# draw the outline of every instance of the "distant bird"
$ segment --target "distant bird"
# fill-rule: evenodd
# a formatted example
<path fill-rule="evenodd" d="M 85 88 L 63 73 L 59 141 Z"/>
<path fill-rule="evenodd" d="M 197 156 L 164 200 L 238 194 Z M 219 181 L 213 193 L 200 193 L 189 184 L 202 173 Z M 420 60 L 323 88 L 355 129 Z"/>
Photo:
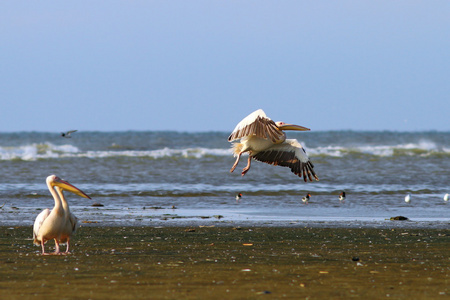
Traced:
<path fill-rule="evenodd" d="M 345 191 L 343 191 L 339 196 L 339 200 L 342 201 L 344 201 L 346 196 Z"/>
<path fill-rule="evenodd" d="M 446 193 L 443 198 L 443 200 L 447 202 L 449 199 L 449 195 L 450 194 Z"/>
<path fill-rule="evenodd" d="M 55 252 L 52 254 L 60 254 L 59 243 L 67 243 L 66 250 L 67 254 L 69 250 L 69 244 L 70 238 L 76 228 L 77 219 L 70 211 L 62 191 L 65 190 L 76 194 L 82 197 L 91 199 L 84 192 L 67 182 L 54 175 L 49 175 L 46 180 L 47 186 L 54 199 L 55 205 L 52 210 L 44 209 L 37 217 L 34 223 L 33 234 L 34 244 L 42 246 L 42 254 L 47 255 L 44 248 L 44 245 L 48 240 L 55 239 Z"/>
<path fill-rule="evenodd" d="M 67 138 L 71 138 L 71 134 L 75 132 L 77 132 L 77 130 L 69 130 L 71 131 L 63 132 L 61 133 L 61 137 Z"/>
<path fill-rule="evenodd" d="M 237 193 L 239 194 L 236 194 L 235 198 L 237 202 L 242 198 L 242 194 L 241 193 Z"/>
<path fill-rule="evenodd" d="M 410 203 L 411 199 L 411 197 L 409 193 L 407 196 L 406 194 L 405 201 L 406 203 Z"/>
<path fill-rule="evenodd" d="M 311 195 L 309 192 L 305 197 L 302 198 L 303 203 L 307 204 L 310 199 Z"/>
<path fill-rule="evenodd" d="M 305 182 L 312 179 L 319 180 L 313 169 L 314 167 L 302 146 L 296 139 L 286 139 L 286 134 L 283 130 L 309 131 L 310 129 L 301 126 L 289 124 L 282 122 L 275 122 L 268 118 L 261 108 L 249 115 L 239 122 L 227 140 L 230 142 L 240 139 L 240 142 L 233 143 L 233 152 L 236 160 L 230 171 L 233 172 L 237 166 L 240 158 L 243 153 L 248 152 L 249 154 L 247 166 L 242 170 L 242 177 L 249 171 L 252 158 L 259 161 L 274 165 L 289 167 L 293 173 L 303 178 Z"/>

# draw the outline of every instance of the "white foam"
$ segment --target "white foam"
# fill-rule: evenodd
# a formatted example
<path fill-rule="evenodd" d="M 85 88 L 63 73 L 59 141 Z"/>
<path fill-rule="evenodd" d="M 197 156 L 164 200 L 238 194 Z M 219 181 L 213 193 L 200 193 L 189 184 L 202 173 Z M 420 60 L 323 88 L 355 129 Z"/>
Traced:
<path fill-rule="evenodd" d="M 153 150 L 134 150 L 114 151 L 110 150 L 104 151 L 80 151 L 77 147 L 70 145 L 66 145 L 56 146 L 49 143 L 43 144 L 34 144 L 16 147 L 0 147 L 0 160 L 12 160 L 16 159 L 25 160 L 30 160 L 56 158 L 79 157 L 97 158 L 116 157 L 148 157 L 157 159 L 167 157 L 172 157 L 195 158 L 199 159 L 206 156 L 228 156 L 231 154 L 230 149 L 223 149 L 193 148 L 177 149 L 165 148 Z"/>
<path fill-rule="evenodd" d="M 0 147 L 0 160 L 13 160 L 17 159 L 29 161 L 40 159 L 55 158 L 61 157 L 68 153 L 78 153 L 80 152 L 78 148 L 74 146 L 70 145 L 54 145 L 48 142 L 39 144 L 33 143 L 33 144 L 14 147 Z"/>
<path fill-rule="evenodd" d="M 230 149 L 219 149 L 197 148 L 177 149 L 165 148 L 162 149 L 150 150 L 143 150 L 139 151 L 135 150 L 117 151 L 89 151 L 84 154 L 78 154 L 75 156 L 85 156 L 91 158 L 114 157 L 120 156 L 137 157 L 148 157 L 156 159 L 167 157 L 176 157 L 191 158 L 195 158 L 199 159 L 206 156 L 230 156 Z"/>
<path fill-rule="evenodd" d="M 435 153 L 441 153 L 448 154 L 450 153 L 450 149 L 444 147 L 440 149 L 434 142 L 423 140 L 416 143 L 409 143 L 393 145 L 364 145 L 342 146 L 325 146 L 307 149 L 307 153 L 311 156 L 323 156 L 342 157 L 346 155 L 357 153 L 382 157 L 388 157 L 396 154 L 409 155 L 427 155 Z"/>
<path fill-rule="evenodd" d="M 211 148 L 197 147 L 177 149 L 169 148 L 164 148 L 152 150 L 118 150 L 82 151 L 75 146 L 67 144 L 65 145 L 55 145 L 46 141 L 46 143 L 32 144 L 13 147 L 0 147 L 0 160 L 25 160 L 30 161 L 40 159 L 52 159 L 72 157 L 102 158 L 111 157 L 147 157 L 157 159 L 171 157 L 200 159 L 207 156 L 228 156 L 232 155 L 230 148 Z M 424 156 L 437 153 L 450 154 L 450 148 L 438 147 L 434 142 L 422 140 L 416 143 L 409 143 L 393 145 L 353 145 L 349 146 L 335 145 L 322 146 L 313 148 L 306 147 L 304 143 L 302 143 L 309 156 L 318 156 L 341 157 L 353 154 L 359 154 L 372 155 L 380 157 L 387 157 L 395 155 L 419 155 Z"/>

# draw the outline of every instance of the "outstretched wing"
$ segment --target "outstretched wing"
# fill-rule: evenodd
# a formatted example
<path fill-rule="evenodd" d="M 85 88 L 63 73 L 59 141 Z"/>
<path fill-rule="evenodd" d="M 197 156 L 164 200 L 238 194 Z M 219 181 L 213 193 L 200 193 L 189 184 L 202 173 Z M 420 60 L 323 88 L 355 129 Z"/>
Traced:
<path fill-rule="evenodd" d="M 303 178 L 306 183 L 308 177 L 311 182 L 313 177 L 318 181 L 319 179 L 314 171 L 314 167 L 302 146 L 296 139 L 287 139 L 284 143 L 276 144 L 264 151 L 259 152 L 252 156 L 255 159 L 259 161 L 274 165 L 289 167 L 293 173 Z"/>
<path fill-rule="evenodd" d="M 284 138 L 284 133 L 280 130 L 279 130 L 274 121 L 267 117 L 263 110 L 259 109 L 246 117 L 240 122 L 237 125 L 227 140 L 230 142 L 244 137 L 255 136 L 266 139 L 270 139 L 273 143 L 277 143 L 281 142 Z"/>
<path fill-rule="evenodd" d="M 33 228 L 33 238 L 34 242 L 36 245 L 40 245 L 40 243 L 38 243 L 36 239 L 38 235 L 40 227 L 41 227 L 44 221 L 49 215 L 51 211 L 47 208 L 48 209 L 45 209 L 36 217 Z"/>

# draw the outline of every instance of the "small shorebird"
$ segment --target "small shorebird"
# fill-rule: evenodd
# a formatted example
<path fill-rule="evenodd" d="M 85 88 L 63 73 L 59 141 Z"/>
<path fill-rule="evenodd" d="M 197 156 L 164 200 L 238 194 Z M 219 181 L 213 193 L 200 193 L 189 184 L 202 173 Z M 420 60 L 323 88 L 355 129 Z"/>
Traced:
<path fill-rule="evenodd" d="M 346 196 L 345 191 L 343 191 L 339 196 L 339 200 L 342 201 L 344 201 Z"/>
<path fill-rule="evenodd" d="M 450 194 L 446 193 L 443 198 L 443 200 L 447 202 L 449 199 L 449 195 Z"/>
<path fill-rule="evenodd" d="M 411 199 L 411 198 L 410 194 L 409 194 L 405 196 L 405 201 L 406 203 L 410 203 Z"/>
<path fill-rule="evenodd" d="M 77 130 L 69 130 L 71 131 L 63 132 L 61 133 L 61 137 L 67 138 L 71 138 L 71 134 L 75 132 L 77 132 Z"/>
<path fill-rule="evenodd" d="M 238 203 L 239 201 L 242 197 L 242 195 L 243 194 L 239 193 L 237 194 L 236 194 L 235 198 Z"/>
<path fill-rule="evenodd" d="M 55 252 L 52 254 L 61 254 L 59 248 L 59 243 L 66 243 L 66 253 L 68 253 L 70 237 L 76 231 L 77 218 L 70 212 L 68 204 L 63 194 L 63 190 L 71 192 L 82 197 L 90 199 L 90 197 L 76 187 L 54 175 L 49 175 L 46 180 L 47 186 L 54 199 L 55 205 L 52 210 L 44 209 L 37 217 L 34 223 L 33 230 L 33 234 L 34 244 L 42 247 L 42 255 L 49 255 L 45 252 L 44 245 L 48 240 L 55 239 Z"/>
<path fill-rule="evenodd" d="M 249 156 L 247 166 L 242 170 L 242 177 L 249 171 L 252 159 L 273 165 L 289 167 L 293 173 L 303 178 L 306 183 L 307 179 L 311 180 L 319 180 L 313 169 L 314 167 L 302 146 L 296 139 L 286 139 L 286 134 L 283 130 L 309 131 L 310 129 L 301 126 L 279 122 L 275 122 L 266 116 L 263 110 L 259 109 L 249 115 L 239 122 L 231 134 L 228 139 L 229 143 L 240 139 L 240 142 L 235 142 L 232 147 L 236 160 L 230 171 L 233 172 L 237 166 L 240 158 L 242 154 L 248 152 Z"/>
<path fill-rule="evenodd" d="M 309 198 L 310 200 L 311 194 L 309 193 L 304 197 L 303 196 L 302 200 L 304 204 L 308 204 Z"/>

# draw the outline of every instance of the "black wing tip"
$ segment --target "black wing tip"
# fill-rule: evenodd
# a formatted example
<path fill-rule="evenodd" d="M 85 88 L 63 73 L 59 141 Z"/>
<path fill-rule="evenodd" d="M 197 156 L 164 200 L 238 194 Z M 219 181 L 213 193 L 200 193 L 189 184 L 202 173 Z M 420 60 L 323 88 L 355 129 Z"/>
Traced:
<path fill-rule="evenodd" d="M 304 173 L 300 173 L 293 171 L 292 172 L 301 178 L 305 179 L 304 180 L 304 182 L 308 182 L 308 178 L 310 182 L 313 182 L 315 180 L 315 181 L 319 181 L 319 179 L 317 175 L 313 175 L 312 178 L 309 174 L 307 175 Z M 314 180 L 313 179 L 314 177 Z"/>
<path fill-rule="evenodd" d="M 291 167 L 291 171 L 295 174 L 304 179 L 305 182 L 308 182 L 308 178 L 310 182 L 313 182 L 313 177 L 316 181 L 320 181 L 319 180 L 318 176 L 314 172 L 312 163 L 309 161 L 305 164 L 300 164 L 300 167 L 298 168 Z"/>
<path fill-rule="evenodd" d="M 268 152 L 260 152 L 253 156 L 252 157 L 253 159 L 259 161 L 275 166 L 289 167 L 291 170 L 291 172 L 303 179 L 306 182 L 310 181 L 311 182 L 320 180 L 314 171 L 314 167 L 311 161 L 308 160 L 305 164 L 296 159 L 292 161 L 293 157 L 286 157 L 286 160 L 282 161 L 276 161 L 268 160 L 265 155 Z"/>

